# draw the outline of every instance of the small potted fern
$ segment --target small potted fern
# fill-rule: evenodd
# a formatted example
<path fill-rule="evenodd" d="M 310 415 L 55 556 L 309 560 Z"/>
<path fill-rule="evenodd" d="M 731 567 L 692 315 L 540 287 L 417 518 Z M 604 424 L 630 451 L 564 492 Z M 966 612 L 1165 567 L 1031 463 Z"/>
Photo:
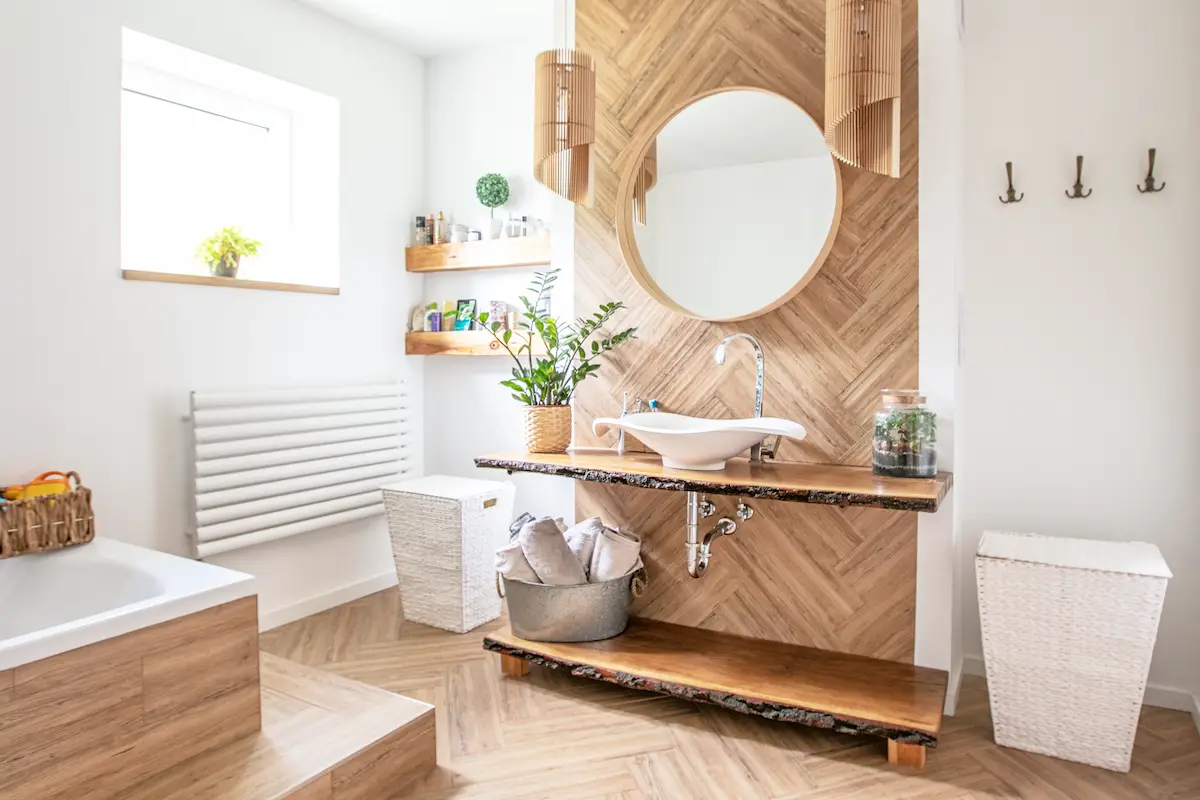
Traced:
<path fill-rule="evenodd" d="M 572 412 L 570 402 L 578 385 L 601 369 L 598 359 L 635 337 L 636 328 L 631 327 L 608 335 L 602 329 L 625 305 L 620 301 L 601 304 L 592 317 L 580 317 L 571 324 L 564 324 L 544 310 L 559 272 L 556 268 L 545 273 L 537 273 L 528 291 L 534 295 L 532 300 L 525 296 L 519 298 L 524 310 L 516 331 L 502 328 L 502 320 L 490 320 L 487 312 L 479 314 L 474 319 L 502 345 L 515 362 L 511 378 L 500 383 L 511 391 L 514 399 L 525 405 L 525 438 L 527 451 L 533 453 L 564 453 L 571 442 Z M 546 356 L 535 356 L 531 344 L 536 336 L 545 345 Z"/>
<path fill-rule="evenodd" d="M 494 210 L 508 201 L 510 194 L 509 183 L 502 175 L 495 173 L 484 174 L 477 182 L 476 187 L 477 197 L 482 205 L 489 209 L 490 217 L 486 228 L 489 240 L 499 238 L 502 225 L 502 221 L 495 218 Z"/>
<path fill-rule="evenodd" d="M 218 277 L 236 278 L 241 259 L 247 256 L 256 256 L 262 246 L 260 242 L 245 236 L 238 227 L 225 227 L 201 242 L 196 251 L 197 257 L 208 265 L 211 274 Z"/>

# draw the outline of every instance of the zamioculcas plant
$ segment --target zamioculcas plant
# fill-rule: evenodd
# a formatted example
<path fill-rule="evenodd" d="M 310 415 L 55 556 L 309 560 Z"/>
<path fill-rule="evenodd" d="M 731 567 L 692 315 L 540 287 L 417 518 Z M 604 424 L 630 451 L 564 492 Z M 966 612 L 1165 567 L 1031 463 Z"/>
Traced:
<path fill-rule="evenodd" d="M 570 441 L 570 402 L 578 385 L 601 369 L 600 358 L 635 337 L 636 328 L 630 327 L 611 334 L 604 333 L 603 328 L 625 305 L 619 301 L 604 303 L 589 317 L 580 317 L 570 324 L 564 324 L 545 310 L 560 270 L 537 273 L 528 290 L 534 297 L 521 296 L 519 300 L 523 308 L 517 330 L 502 329 L 502 320 L 491 320 L 487 312 L 477 315 L 476 321 L 495 338 L 513 359 L 512 377 L 500 383 L 512 391 L 512 398 L 526 406 L 526 443 L 530 452 L 564 452 Z M 539 339 L 546 349 L 546 355 L 534 355 L 534 339 Z M 549 430 L 551 435 L 536 435 Z"/>
<path fill-rule="evenodd" d="M 236 278 L 242 256 L 256 256 L 263 244 L 243 235 L 239 227 L 225 227 L 201 242 L 196 251 L 197 257 L 206 263 L 214 276 Z"/>

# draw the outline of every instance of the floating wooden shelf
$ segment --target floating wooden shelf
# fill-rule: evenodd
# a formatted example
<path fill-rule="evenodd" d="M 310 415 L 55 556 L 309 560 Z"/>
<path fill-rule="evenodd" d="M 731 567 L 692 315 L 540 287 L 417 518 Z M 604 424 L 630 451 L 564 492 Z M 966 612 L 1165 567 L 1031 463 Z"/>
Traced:
<path fill-rule="evenodd" d="M 572 675 L 721 706 L 742 713 L 847 733 L 880 736 L 901 746 L 895 755 L 923 761 L 925 747 L 935 747 L 940 733 L 948 673 L 939 670 L 632 617 L 625 633 L 611 639 L 586 643 L 543 643 L 519 639 L 508 626 L 484 638 L 483 649 L 501 653 L 506 675 L 522 675 L 525 662 L 567 671 Z"/>
<path fill-rule="evenodd" d="M 745 458 L 730 459 L 723 471 L 701 471 L 664 468 L 659 455 L 638 453 L 619 456 L 613 450 L 580 448 L 566 454 L 499 454 L 475 458 L 475 466 L 562 476 L 589 482 L 630 485 L 641 488 L 703 492 L 797 502 L 847 506 L 866 506 L 905 511 L 936 512 L 952 484 L 951 473 L 940 473 L 933 479 L 901 479 L 876 476 L 866 467 L 775 462 L 752 464 Z"/>
<path fill-rule="evenodd" d="M 406 334 L 406 354 L 411 355 L 486 356 L 508 356 L 508 352 L 495 339 L 489 331 L 422 332 L 413 331 Z M 534 355 L 543 355 L 547 352 L 540 338 L 535 340 L 533 351 Z M 510 345 L 515 352 L 517 348 L 517 334 Z"/>
<path fill-rule="evenodd" d="M 448 244 L 410 247 L 406 248 L 406 271 L 411 272 L 461 271 L 550 265 L 551 261 L 551 238 L 547 236 L 533 236 Z"/>

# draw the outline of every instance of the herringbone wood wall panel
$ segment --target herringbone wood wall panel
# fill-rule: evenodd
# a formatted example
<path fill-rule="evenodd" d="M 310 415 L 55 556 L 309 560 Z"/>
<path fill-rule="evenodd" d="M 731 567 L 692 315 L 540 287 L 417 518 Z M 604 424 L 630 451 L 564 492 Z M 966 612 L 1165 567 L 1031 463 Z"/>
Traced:
<path fill-rule="evenodd" d="M 609 445 L 591 434 L 592 419 L 619 413 L 621 393 L 660 400 L 670 411 L 716 417 L 753 415 L 753 359 L 743 344 L 733 344 L 725 367 L 715 366 L 711 352 L 724 335 L 740 330 L 757 336 L 767 355 L 765 414 L 798 420 L 808 429 L 808 440 L 783 444 L 783 460 L 869 464 L 871 418 L 881 388 L 917 385 L 918 257 L 917 3 L 906 0 L 904 21 L 901 177 L 890 179 L 843 167 L 843 222 L 829 258 L 815 279 L 793 301 L 760 319 L 715 325 L 674 315 L 651 300 L 627 274 L 614 232 L 616 191 L 635 133 L 700 91 L 721 86 L 756 86 L 787 96 L 823 123 L 824 0 L 576 0 L 576 44 L 597 58 L 596 207 L 576 209 L 576 306 L 581 312 L 609 299 L 624 299 L 630 308 L 623 321 L 639 326 L 639 340 L 620 351 L 576 394 L 575 444 Z M 576 510 L 643 534 L 651 582 L 634 613 L 661 620 L 884 658 L 912 661 L 915 618 L 916 514 L 756 501 L 757 516 L 717 543 L 709 573 L 698 582 L 685 575 L 683 545 L 684 494 L 579 483 Z M 753 236 L 757 209 L 749 207 L 741 219 L 729 221 L 729 236 Z M 793 263 L 781 252 L 778 267 L 802 273 L 807 265 Z M 717 500 L 721 513 L 731 513 L 731 499 Z M 737 264 L 730 264 L 729 281 L 738 280 Z"/>

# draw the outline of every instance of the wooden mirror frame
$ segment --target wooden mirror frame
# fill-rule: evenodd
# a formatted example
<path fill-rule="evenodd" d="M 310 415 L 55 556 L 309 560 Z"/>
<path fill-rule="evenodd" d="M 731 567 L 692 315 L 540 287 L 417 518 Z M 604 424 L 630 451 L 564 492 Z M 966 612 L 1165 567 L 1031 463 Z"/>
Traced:
<path fill-rule="evenodd" d="M 656 301 L 682 316 L 712 322 L 731 322 L 751 319 L 768 313 L 782 306 L 799 294 L 815 276 L 828 257 L 840 227 L 843 207 L 843 191 L 840 165 L 830 152 L 829 157 L 833 167 L 835 180 L 835 206 L 832 221 L 825 242 L 814 260 L 797 283 L 773 302 L 753 312 L 733 317 L 711 318 L 698 315 L 682 307 L 667 295 L 653 278 L 641 257 L 636 243 L 632 207 L 636 179 L 640 170 L 642 158 L 667 124 L 687 108 L 705 98 L 719 94 L 736 91 L 755 91 L 778 96 L 790 102 L 811 121 L 817 132 L 823 136 L 821 126 L 804 108 L 789 97 L 765 88 L 749 86 L 731 86 L 716 88 L 699 93 L 673 108 L 656 123 L 637 136 L 630 151 L 634 156 L 629 160 L 620 180 L 617 196 L 616 228 L 618 243 L 627 268 L 640 286 Z"/>

